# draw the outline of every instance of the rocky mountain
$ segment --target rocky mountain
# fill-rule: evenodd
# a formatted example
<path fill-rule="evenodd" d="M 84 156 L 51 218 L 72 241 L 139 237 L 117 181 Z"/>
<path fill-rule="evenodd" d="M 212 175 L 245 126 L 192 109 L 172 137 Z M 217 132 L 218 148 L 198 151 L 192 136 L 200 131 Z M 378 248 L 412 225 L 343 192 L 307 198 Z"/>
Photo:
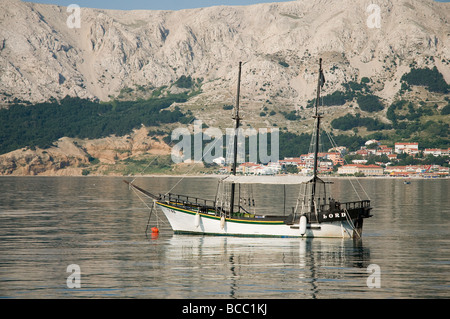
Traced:
<path fill-rule="evenodd" d="M 53 146 L 47 149 L 33 148 L 24 148 L 16 150 L 0 156 L 0 175 L 32 175 L 61 176 L 84 175 L 88 174 L 109 175 L 123 174 L 128 171 L 122 167 L 113 165 L 119 162 L 131 158 L 135 158 L 143 155 L 148 156 L 158 156 L 170 154 L 170 148 L 162 141 L 150 136 L 147 128 L 142 128 L 122 137 L 117 137 L 113 136 L 106 138 L 92 140 L 68 138 L 64 137 L 55 142 Z M 144 167 L 148 164 L 146 161 L 142 167 Z M 113 170 L 110 169 L 114 166 Z"/>
<path fill-rule="evenodd" d="M 234 92 L 238 60 L 243 62 L 243 98 L 254 103 L 277 100 L 292 105 L 302 105 L 314 96 L 318 56 L 323 57 L 328 89 L 331 93 L 345 81 L 367 77 L 382 82 L 379 94 L 389 100 L 398 92 L 399 78 L 408 70 L 411 63 L 435 65 L 450 83 L 450 4 L 424 0 L 379 0 L 376 7 L 370 6 L 373 1 L 333 0 L 309 1 L 305 0 L 247 6 L 224 6 L 178 11 L 121 11 L 80 8 L 80 28 L 73 28 L 73 12 L 64 7 L 11 0 L 1 0 L 0 8 L 0 98 L 5 102 L 17 99 L 34 102 L 63 97 L 67 95 L 105 100 L 118 95 L 121 89 L 142 86 L 159 87 L 175 81 L 183 75 L 204 79 L 203 94 L 198 98 L 207 103 L 229 101 Z M 378 13 L 380 25 L 375 24 Z"/>
<path fill-rule="evenodd" d="M 331 94 L 338 90 L 344 91 L 347 82 L 366 83 L 387 107 L 402 94 L 410 99 L 434 101 L 440 110 L 448 103 L 443 94 L 432 94 L 425 90 L 402 91 L 401 78 L 413 68 L 435 68 L 450 84 L 450 4 L 426 0 L 338 0 L 296 1 L 246 6 L 223 6 L 175 11 L 122 11 L 81 8 L 78 22 L 74 12 L 64 7 L 11 0 L 0 0 L 0 105 L 4 106 L 19 101 L 40 102 L 69 96 L 107 101 L 125 96 L 132 99 L 134 92 L 161 90 L 180 90 L 174 84 L 186 75 L 201 84 L 201 92 L 181 106 L 209 125 L 222 126 L 230 122 L 222 122 L 223 106 L 234 103 L 238 62 L 243 60 L 242 89 L 243 115 L 267 126 L 276 123 L 299 132 L 308 122 L 289 122 L 279 114 L 297 109 L 307 113 L 307 102 L 315 97 L 318 58 L 323 57 L 326 82 L 323 94 Z M 127 136 L 93 142 L 62 138 L 49 150 L 19 150 L 0 157 L 2 174 L 37 174 L 48 172 L 70 174 L 68 167 L 77 167 L 77 172 L 88 166 L 93 156 L 104 164 L 135 155 L 132 150 L 140 147 L 149 151 L 154 144 L 157 152 L 169 153 L 165 146 L 144 134 L 138 143 L 130 143 L 137 131 Z M 324 125 L 330 125 L 331 119 L 348 113 L 348 104 L 327 110 L 332 116 Z M 276 110 L 275 123 L 258 115 Z M 388 122 L 387 108 L 374 114 L 382 121 Z"/>

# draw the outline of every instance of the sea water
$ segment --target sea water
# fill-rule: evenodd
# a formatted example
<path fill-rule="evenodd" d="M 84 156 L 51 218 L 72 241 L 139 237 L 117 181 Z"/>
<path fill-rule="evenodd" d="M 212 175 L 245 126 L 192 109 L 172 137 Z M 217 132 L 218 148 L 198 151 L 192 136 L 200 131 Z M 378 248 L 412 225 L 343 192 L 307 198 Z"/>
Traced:
<path fill-rule="evenodd" d="M 332 179 L 331 190 L 334 196 L 342 201 L 371 198 L 374 217 L 365 220 L 362 240 L 326 239 L 252 238 L 174 235 L 161 210 L 153 211 L 148 228 L 147 223 L 152 204 L 128 188 L 121 178 L 109 177 L 0 177 L 0 298 L 135 298 L 180 299 L 261 299 L 268 298 L 293 299 L 382 298 L 450 298 L 450 179 L 431 180 L 417 179 L 406 185 L 399 179 Z M 218 178 L 139 177 L 135 183 L 155 193 L 175 193 L 214 199 Z M 260 205 L 265 213 L 289 214 L 299 195 L 296 187 L 290 186 L 286 189 L 279 185 L 259 186 L 253 189 L 256 205 Z M 146 230 L 156 226 L 161 231 L 156 235 Z"/>

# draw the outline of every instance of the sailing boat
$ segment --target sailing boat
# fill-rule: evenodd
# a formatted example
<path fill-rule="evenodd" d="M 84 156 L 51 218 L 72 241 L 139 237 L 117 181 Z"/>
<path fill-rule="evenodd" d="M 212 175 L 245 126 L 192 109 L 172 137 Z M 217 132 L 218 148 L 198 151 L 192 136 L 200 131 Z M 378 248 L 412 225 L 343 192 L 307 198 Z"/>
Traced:
<path fill-rule="evenodd" d="M 130 187 L 153 200 L 154 204 L 162 209 L 175 233 L 235 236 L 280 237 L 305 237 L 358 238 L 362 236 L 363 220 L 372 216 L 371 212 L 370 200 L 363 200 L 341 203 L 331 198 L 327 198 L 327 183 L 318 176 L 319 131 L 322 117 L 318 111 L 320 96 L 320 91 L 324 82 L 322 67 L 322 58 L 319 62 L 319 77 L 317 87 L 317 96 L 314 115 L 315 122 L 314 135 L 314 167 L 312 176 L 291 175 L 287 176 L 237 176 L 237 152 L 238 130 L 240 126 L 239 101 L 242 62 L 239 63 L 239 72 L 236 103 L 234 111 L 235 132 L 234 136 L 232 174 L 219 181 L 215 200 L 209 200 L 171 193 L 156 195 L 151 193 L 132 183 L 125 181 Z M 242 206 L 241 187 L 247 184 L 269 184 L 300 185 L 300 194 L 296 209 L 288 216 L 258 214 Z M 252 204 L 250 198 L 247 204 Z"/>

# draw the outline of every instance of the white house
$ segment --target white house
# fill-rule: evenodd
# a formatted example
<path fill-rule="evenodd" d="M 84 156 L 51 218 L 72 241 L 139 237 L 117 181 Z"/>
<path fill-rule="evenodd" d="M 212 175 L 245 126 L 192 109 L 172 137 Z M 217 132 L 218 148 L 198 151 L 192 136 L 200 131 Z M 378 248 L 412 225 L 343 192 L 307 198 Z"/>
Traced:
<path fill-rule="evenodd" d="M 437 157 L 438 156 L 448 156 L 448 150 L 446 149 L 425 149 L 424 151 L 424 155 L 428 155 L 430 154 Z"/>
<path fill-rule="evenodd" d="M 372 139 L 373 140 L 368 140 L 365 144 L 365 146 L 370 146 L 368 145 L 375 144 L 380 145 L 380 142 L 378 140 Z"/>
<path fill-rule="evenodd" d="M 369 176 L 379 176 L 384 174 L 384 169 L 381 167 L 377 165 L 367 165 L 355 164 L 351 164 L 349 165 L 345 165 L 338 168 L 338 174 L 347 174 L 364 173 L 364 175 Z"/>
<path fill-rule="evenodd" d="M 260 165 L 259 166 L 253 167 L 251 168 L 251 172 L 256 175 L 273 175 L 277 173 L 278 172 L 271 167 Z"/>
<path fill-rule="evenodd" d="M 214 159 L 213 158 L 213 163 L 214 163 L 220 166 L 224 166 L 226 162 L 226 159 L 223 157 L 218 157 Z"/>
<path fill-rule="evenodd" d="M 395 153 L 399 154 L 406 153 L 412 155 L 416 154 L 419 152 L 419 148 L 418 143 L 395 143 Z"/>
<path fill-rule="evenodd" d="M 351 161 L 353 162 L 351 163 L 356 164 L 365 164 L 369 161 L 367 160 L 358 160 L 356 159 Z"/>
<path fill-rule="evenodd" d="M 267 167 L 271 169 L 272 171 L 276 173 L 280 171 L 281 171 L 282 167 L 282 166 L 280 162 L 269 162 L 267 165 Z"/>

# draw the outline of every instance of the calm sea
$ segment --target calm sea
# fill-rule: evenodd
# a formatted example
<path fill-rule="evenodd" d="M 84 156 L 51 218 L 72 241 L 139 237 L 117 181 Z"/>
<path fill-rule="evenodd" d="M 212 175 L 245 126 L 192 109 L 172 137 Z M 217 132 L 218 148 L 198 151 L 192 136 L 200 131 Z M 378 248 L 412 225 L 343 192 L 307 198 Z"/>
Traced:
<path fill-rule="evenodd" d="M 401 179 L 362 179 L 358 180 L 334 179 L 332 187 L 335 197 L 341 199 L 358 199 L 354 190 L 364 189 L 372 201 L 374 217 L 365 222 L 363 239 L 359 241 L 335 239 L 293 239 L 213 237 L 174 235 L 161 211 L 153 215 L 149 226 L 158 226 L 161 232 L 156 238 L 145 234 L 149 211 L 145 203 L 118 178 L 102 177 L 67 178 L 63 177 L 1 177 L 0 182 L 0 298 L 135 298 L 182 299 L 279 298 L 283 299 L 388 298 L 450 298 L 450 180 L 412 180 L 410 185 L 405 185 Z M 137 179 L 136 183 L 156 193 L 164 193 L 173 188 L 172 192 L 214 198 L 217 180 L 213 178 L 146 177 Z M 286 191 L 286 208 L 282 202 L 285 191 L 281 185 L 254 188 L 257 203 L 270 212 L 287 213 L 295 203 L 299 190 L 290 186 Z M 77 275 L 69 265 L 79 266 L 79 283 L 71 279 Z"/>

